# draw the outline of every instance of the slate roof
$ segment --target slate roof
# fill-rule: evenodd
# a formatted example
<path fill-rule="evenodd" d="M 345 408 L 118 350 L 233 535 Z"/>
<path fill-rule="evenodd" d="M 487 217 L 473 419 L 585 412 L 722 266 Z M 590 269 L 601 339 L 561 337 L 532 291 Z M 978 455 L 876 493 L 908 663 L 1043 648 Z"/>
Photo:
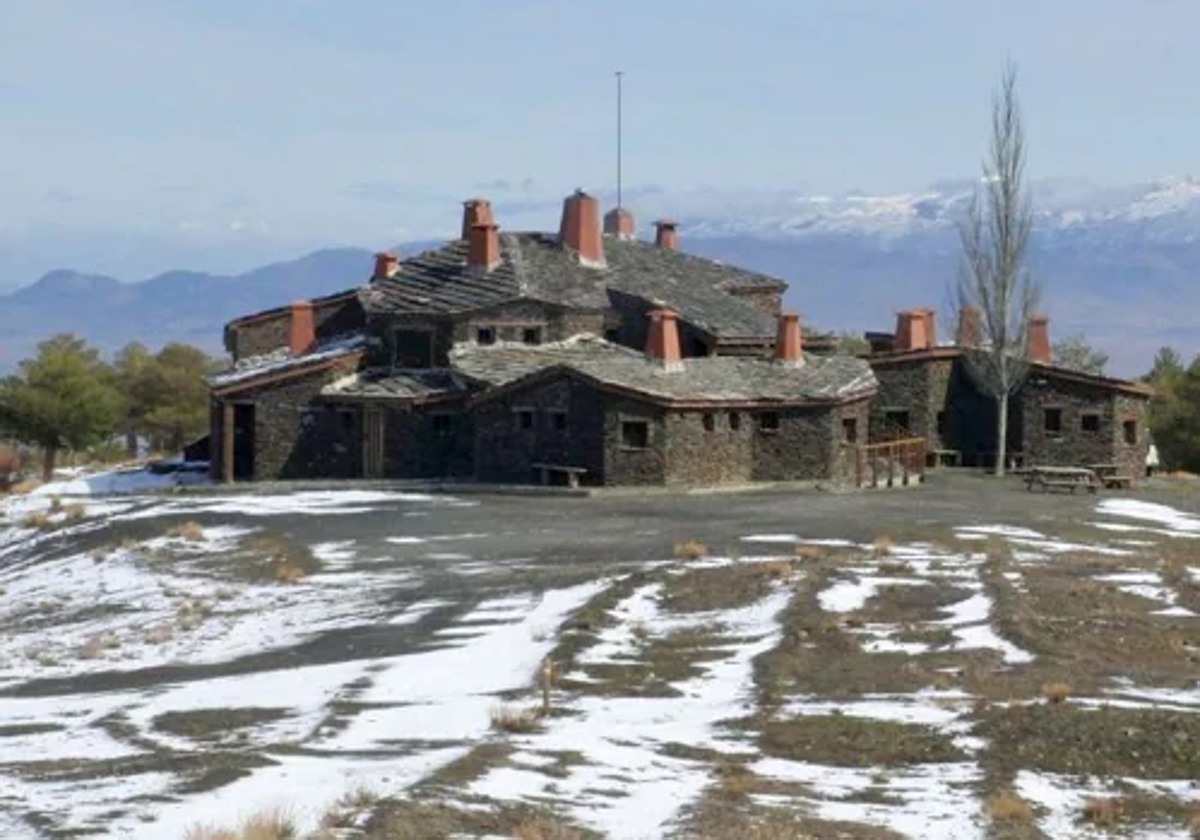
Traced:
<path fill-rule="evenodd" d="M 573 251 L 562 248 L 556 235 L 545 233 L 501 233 L 501 264 L 488 274 L 476 274 L 467 267 L 467 242 L 458 240 L 403 260 L 396 276 L 375 281 L 358 293 L 367 312 L 453 314 L 524 298 L 581 309 L 606 309 L 613 303 L 611 295 L 623 295 L 677 311 L 682 319 L 720 338 L 773 338 L 776 324 L 745 301 L 731 295 L 728 290 L 737 287 L 783 287 L 779 280 L 639 241 L 604 237 L 606 268 L 582 267 Z"/>
<path fill-rule="evenodd" d="M 366 347 L 366 337 L 361 333 L 349 333 L 333 337 L 319 344 L 307 353 L 295 355 L 286 347 L 263 354 L 240 359 L 232 368 L 206 377 L 210 387 L 220 388 L 239 382 L 256 379 L 262 376 L 306 367 L 360 352 Z"/>
<path fill-rule="evenodd" d="M 349 375 L 325 387 L 322 391 L 322 396 L 367 399 L 389 399 L 421 401 L 465 394 L 471 390 L 470 384 L 453 371 L 443 368 L 394 370 L 384 369 L 369 369 Z"/>
<path fill-rule="evenodd" d="M 684 359 L 677 367 L 669 369 L 638 352 L 591 336 L 581 336 L 555 344 L 532 347 L 518 344 L 482 346 L 466 344 L 455 349 L 451 357 L 452 367 L 462 375 L 494 387 L 511 384 L 540 372 L 555 369 L 571 370 L 597 382 L 665 402 L 680 403 L 841 401 L 871 394 L 878 384 L 867 362 L 853 357 L 807 357 L 804 366 L 792 367 L 760 359 L 729 357 L 705 357 Z"/>

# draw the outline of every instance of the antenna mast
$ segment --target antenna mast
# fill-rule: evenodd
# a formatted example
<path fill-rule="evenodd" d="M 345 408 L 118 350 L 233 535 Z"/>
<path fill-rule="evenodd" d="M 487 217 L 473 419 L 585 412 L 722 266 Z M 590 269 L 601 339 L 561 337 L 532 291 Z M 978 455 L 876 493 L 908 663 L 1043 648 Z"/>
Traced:
<path fill-rule="evenodd" d="M 615 72 L 617 84 L 617 195 L 617 209 L 622 208 L 622 89 L 623 71 L 619 70 Z"/>

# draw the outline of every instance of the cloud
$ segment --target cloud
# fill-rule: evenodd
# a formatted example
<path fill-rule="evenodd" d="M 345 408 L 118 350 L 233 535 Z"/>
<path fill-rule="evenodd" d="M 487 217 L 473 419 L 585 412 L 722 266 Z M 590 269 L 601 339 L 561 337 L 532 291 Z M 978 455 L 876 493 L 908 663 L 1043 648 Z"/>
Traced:
<path fill-rule="evenodd" d="M 411 199 L 416 196 L 410 190 L 399 184 L 381 181 L 355 183 L 345 188 L 344 192 L 347 196 L 363 201 L 378 203 L 395 203 Z"/>
<path fill-rule="evenodd" d="M 527 176 L 517 181 L 499 178 L 475 184 L 475 188 L 482 191 L 501 193 L 517 193 L 527 195 L 535 193 L 540 190 L 540 185 L 536 179 L 531 176 Z"/>
<path fill-rule="evenodd" d="M 45 200 L 53 203 L 62 204 L 67 204 L 76 202 L 80 200 L 80 196 L 63 189 L 50 189 L 45 196 Z"/>

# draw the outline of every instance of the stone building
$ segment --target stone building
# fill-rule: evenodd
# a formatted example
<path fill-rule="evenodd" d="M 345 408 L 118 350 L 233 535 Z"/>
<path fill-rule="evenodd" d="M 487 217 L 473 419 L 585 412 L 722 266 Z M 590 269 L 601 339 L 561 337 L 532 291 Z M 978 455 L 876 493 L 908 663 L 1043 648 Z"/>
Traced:
<path fill-rule="evenodd" d="M 980 349 L 982 332 L 980 314 L 968 308 L 961 313 L 953 342 L 938 343 L 934 312 L 928 308 L 900 311 L 894 333 L 868 333 L 872 351 L 868 358 L 880 386 L 870 410 L 870 435 L 873 440 L 923 438 L 931 459 L 940 455 L 967 465 L 988 466 L 994 465 L 997 422 L 996 402 L 979 383 L 987 368 L 985 351 Z M 1028 325 L 1027 373 L 1009 401 L 1008 449 L 1014 463 L 1067 466 L 1114 463 L 1125 475 L 1138 476 L 1143 472 L 1149 445 L 1147 417 L 1152 390 L 1139 383 L 1081 372 L 1053 365 L 1048 318 L 1036 315 Z"/>
<path fill-rule="evenodd" d="M 679 252 L 676 224 L 660 220 L 653 243 L 637 240 L 629 211 L 617 208 L 601 220 L 597 200 L 579 191 L 565 200 L 558 233 L 500 233 L 488 201 L 466 201 L 460 238 L 404 260 L 380 253 L 368 283 L 346 292 L 241 318 L 226 326 L 225 343 L 235 364 L 212 378 L 212 470 L 223 481 L 298 478 L 441 478 L 517 483 L 548 479 L 597 485 L 684 485 L 796 480 L 852 481 L 857 449 L 864 442 L 876 377 L 863 359 L 805 353 L 798 316 L 780 311 L 783 281 Z"/>

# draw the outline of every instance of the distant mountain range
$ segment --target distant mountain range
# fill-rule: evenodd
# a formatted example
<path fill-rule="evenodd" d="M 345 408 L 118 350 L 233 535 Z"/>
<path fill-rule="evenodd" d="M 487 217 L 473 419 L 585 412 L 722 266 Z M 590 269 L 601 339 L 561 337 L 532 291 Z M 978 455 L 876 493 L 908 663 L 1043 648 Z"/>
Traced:
<path fill-rule="evenodd" d="M 792 284 L 787 303 L 824 329 L 889 329 L 897 308 L 926 304 L 947 311 L 958 258 L 955 224 L 969 198 L 970 182 L 939 183 L 923 193 L 885 196 L 856 194 L 834 197 L 710 192 L 659 196 L 655 210 L 690 209 L 677 213 L 684 250 L 780 276 Z M 1032 266 L 1045 285 L 1045 304 L 1056 336 L 1080 330 L 1112 356 L 1114 373 L 1133 374 L 1145 371 L 1158 347 L 1172 344 L 1189 357 L 1200 350 L 1200 326 L 1193 314 L 1200 304 L 1200 180 L 1177 178 L 1129 187 L 1099 188 L 1079 180 L 1038 181 L 1034 186 L 1037 215 Z M 171 340 L 187 341 L 219 353 L 223 323 L 240 315 L 353 286 L 367 278 L 373 261 L 367 249 L 341 248 L 317 251 L 293 261 L 272 264 L 232 277 L 178 270 L 135 283 L 74 271 L 54 270 L 32 284 L 0 298 L 0 371 L 30 353 L 37 341 L 55 332 L 72 331 L 110 351 L 134 339 L 156 346 Z M 434 243 L 425 242 L 400 246 L 406 253 Z"/>

